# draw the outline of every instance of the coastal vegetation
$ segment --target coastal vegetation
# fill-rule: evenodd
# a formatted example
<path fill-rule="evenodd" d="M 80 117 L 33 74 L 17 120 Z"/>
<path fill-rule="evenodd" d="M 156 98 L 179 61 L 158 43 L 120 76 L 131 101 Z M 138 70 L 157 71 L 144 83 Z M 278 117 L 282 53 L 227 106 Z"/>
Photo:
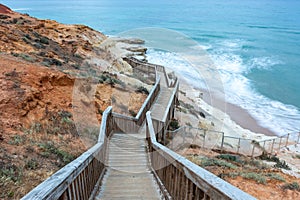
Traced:
<path fill-rule="evenodd" d="M 259 199 L 268 199 L 272 197 L 275 199 L 284 197 L 284 193 L 288 190 L 299 191 L 299 183 L 297 178 L 282 172 L 282 170 L 289 170 L 290 168 L 286 163 L 275 156 L 269 156 L 265 155 L 257 158 L 250 158 L 246 156 L 228 153 L 225 152 L 221 153 L 214 152 L 202 149 L 197 147 L 181 150 L 179 153 L 186 156 L 189 160 L 213 173 L 219 177 L 238 187 Z M 263 190 L 264 192 L 264 196 L 259 196 Z M 279 188 L 275 191 L 273 191 L 274 188 Z"/>
<path fill-rule="evenodd" d="M 114 105 L 114 112 L 135 116 L 148 94 L 151 86 L 133 78 L 130 68 L 119 57 L 117 60 L 109 48 L 114 48 L 114 45 L 100 46 L 101 42 L 107 38 L 103 34 L 83 25 L 64 25 L 51 20 L 41 20 L 9 10 L 3 11 L 0 4 L 0 116 L 0 199 L 19 199 L 36 186 L 62 167 L 76 158 L 97 141 L 102 114 L 107 106 Z M 77 89 L 79 93 L 76 97 L 72 95 Z M 88 96 L 94 87 L 95 94 Z M 112 65 L 103 64 L 103 59 Z M 76 109 L 82 107 L 83 111 Z M 119 73 L 121 68 L 124 73 Z M 90 118 L 95 115 L 95 119 Z"/>

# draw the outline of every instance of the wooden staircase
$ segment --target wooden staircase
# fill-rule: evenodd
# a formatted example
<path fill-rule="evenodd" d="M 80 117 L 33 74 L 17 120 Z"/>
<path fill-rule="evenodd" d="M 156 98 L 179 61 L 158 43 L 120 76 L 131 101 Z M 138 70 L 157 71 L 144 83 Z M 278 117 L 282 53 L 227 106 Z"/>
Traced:
<path fill-rule="evenodd" d="M 104 176 L 99 192 L 95 199 L 99 200 L 106 199 L 128 199 L 132 200 L 137 199 L 147 199 L 152 200 L 162 199 L 159 188 L 153 175 L 150 169 L 149 159 L 148 157 L 145 140 L 145 134 L 137 133 L 132 134 L 114 133 L 111 138 L 109 143 L 108 166 L 107 172 Z"/>

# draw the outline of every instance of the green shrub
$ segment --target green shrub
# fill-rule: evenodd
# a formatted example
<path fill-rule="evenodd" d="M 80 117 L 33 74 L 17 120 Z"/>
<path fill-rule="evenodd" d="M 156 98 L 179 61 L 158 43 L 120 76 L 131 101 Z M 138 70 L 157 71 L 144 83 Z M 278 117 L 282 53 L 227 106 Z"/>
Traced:
<path fill-rule="evenodd" d="M 287 189 L 291 190 L 295 190 L 299 191 L 300 189 L 300 187 L 298 183 L 296 182 L 291 182 L 293 183 L 288 183 L 282 186 L 282 187 L 284 190 Z"/>
<path fill-rule="evenodd" d="M 39 144 L 39 147 L 43 149 L 43 151 L 41 155 L 45 157 L 49 157 L 52 153 L 52 155 L 56 155 L 64 164 L 66 164 L 72 161 L 75 157 L 67 152 L 64 151 L 55 146 L 53 142 L 45 142 L 47 143 L 43 143 Z"/>
<path fill-rule="evenodd" d="M 148 92 L 147 88 L 143 87 L 144 86 L 139 86 L 136 90 L 136 92 L 141 93 L 143 93 L 147 95 L 149 94 L 149 90 Z"/>
<path fill-rule="evenodd" d="M 263 153 L 260 157 L 260 159 L 269 161 L 273 162 L 277 162 L 276 163 L 274 166 L 274 167 L 279 168 L 290 170 L 291 169 L 285 161 L 280 161 L 280 159 L 279 158 L 275 156 L 271 156 L 264 154 Z"/>
<path fill-rule="evenodd" d="M 129 110 L 130 115 L 134 117 L 138 114 L 134 111 L 132 110 L 131 110 Z"/>
<path fill-rule="evenodd" d="M 168 129 L 172 131 L 177 129 L 181 127 L 180 126 L 179 123 L 177 119 L 172 119 L 169 124 L 169 128 Z"/>
<path fill-rule="evenodd" d="M 224 167 L 232 169 L 236 169 L 237 168 L 236 165 L 232 164 L 233 163 L 226 162 L 226 161 L 213 158 L 209 158 L 205 157 L 203 158 L 201 158 L 201 166 L 205 167 L 208 166 L 217 166 Z"/>
<path fill-rule="evenodd" d="M 8 143 L 12 145 L 18 145 L 22 144 L 26 141 L 26 137 L 24 136 L 18 135 L 14 135 Z"/>
<path fill-rule="evenodd" d="M 291 169 L 285 161 L 281 161 L 277 162 L 274 166 L 274 167 L 279 168 L 286 169 L 287 170 L 291 170 Z"/>
<path fill-rule="evenodd" d="M 34 170 L 38 168 L 38 161 L 35 159 L 29 159 L 31 160 L 27 160 L 25 166 L 26 169 L 29 169 Z"/>
<path fill-rule="evenodd" d="M 22 170 L 22 169 L 14 165 L 10 165 L 8 166 L 4 166 L 0 168 L 0 184 L 1 186 L 3 182 L 4 183 L 8 181 L 19 182 L 21 181 L 23 175 Z"/>
<path fill-rule="evenodd" d="M 267 174 L 266 175 L 266 176 L 272 179 L 280 181 L 285 182 L 285 180 L 281 175 L 274 173 L 269 173 Z"/>
<path fill-rule="evenodd" d="M 45 37 L 41 37 L 40 39 L 40 43 L 48 45 L 49 43 L 49 39 Z"/>
<path fill-rule="evenodd" d="M 243 178 L 255 180 L 257 183 L 266 184 L 266 177 L 260 174 L 252 172 L 247 172 L 249 173 L 242 173 L 241 175 Z"/>
<path fill-rule="evenodd" d="M 50 65 L 54 65 L 61 66 L 62 64 L 62 62 L 54 58 L 44 58 L 43 61 L 44 64 Z"/>
<path fill-rule="evenodd" d="M 216 158 L 223 159 L 224 160 L 237 162 L 238 160 L 238 156 L 229 154 L 221 154 L 217 156 L 216 157 Z"/>

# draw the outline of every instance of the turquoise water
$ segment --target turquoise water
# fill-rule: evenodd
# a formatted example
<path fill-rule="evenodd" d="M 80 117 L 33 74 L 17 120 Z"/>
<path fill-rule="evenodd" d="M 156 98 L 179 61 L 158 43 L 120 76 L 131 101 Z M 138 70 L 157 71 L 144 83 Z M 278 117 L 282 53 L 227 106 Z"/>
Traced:
<path fill-rule="evenodd" d="M 121 0 L 68 0 L 62 1 L 54 0 L 50 1 L 32 0 L 4 0 L 0 1 L 17 11 L 29 14 L 39 18 L 49 18 L 64 23 L 86 24 L 108 35 L 115 35 L 121 32 L 136 28 L 150 27 L 160 27 L 175 30 L 183 33 L 195 40 L 208 52 L 220 73 L 223 81 L 227 100 L 248 110 L 251 115 L 258 120 L 260 124 L 280 134 L 300 129 L 300 94 L 299 90 L 300 84 L 300 1 L 296 0 L 216 0 L 212 1 L 196 0 L 154 0 L 150 1 L 132 0 L 125 1 Z M 163 51 L 150 50 L 149 55 L 150 60 L 162 64 L 177 65 L 183 68 L 188 66 L 174 55 Z"/>

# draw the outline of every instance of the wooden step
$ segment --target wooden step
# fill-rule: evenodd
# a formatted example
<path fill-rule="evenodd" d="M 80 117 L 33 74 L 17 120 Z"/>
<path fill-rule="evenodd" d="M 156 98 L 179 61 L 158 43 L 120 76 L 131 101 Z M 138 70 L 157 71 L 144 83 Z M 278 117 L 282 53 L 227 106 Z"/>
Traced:
<path fill-rule="evenodd" d="M 161 195 L 160 190 L 152 173 L 149 167 L 149 161 L 148 154 L 146 150 L 145 136 L 140 134 L 134 134 L 114 133 L 110 140 L 108 151 L 109 152 L 108 159 L 108 169 L 104 177 L 99 191 L 95 199 L 99 200 L 112 199 L 131 199 L 147 199 L 152 200 L 163 199 Z"/>

